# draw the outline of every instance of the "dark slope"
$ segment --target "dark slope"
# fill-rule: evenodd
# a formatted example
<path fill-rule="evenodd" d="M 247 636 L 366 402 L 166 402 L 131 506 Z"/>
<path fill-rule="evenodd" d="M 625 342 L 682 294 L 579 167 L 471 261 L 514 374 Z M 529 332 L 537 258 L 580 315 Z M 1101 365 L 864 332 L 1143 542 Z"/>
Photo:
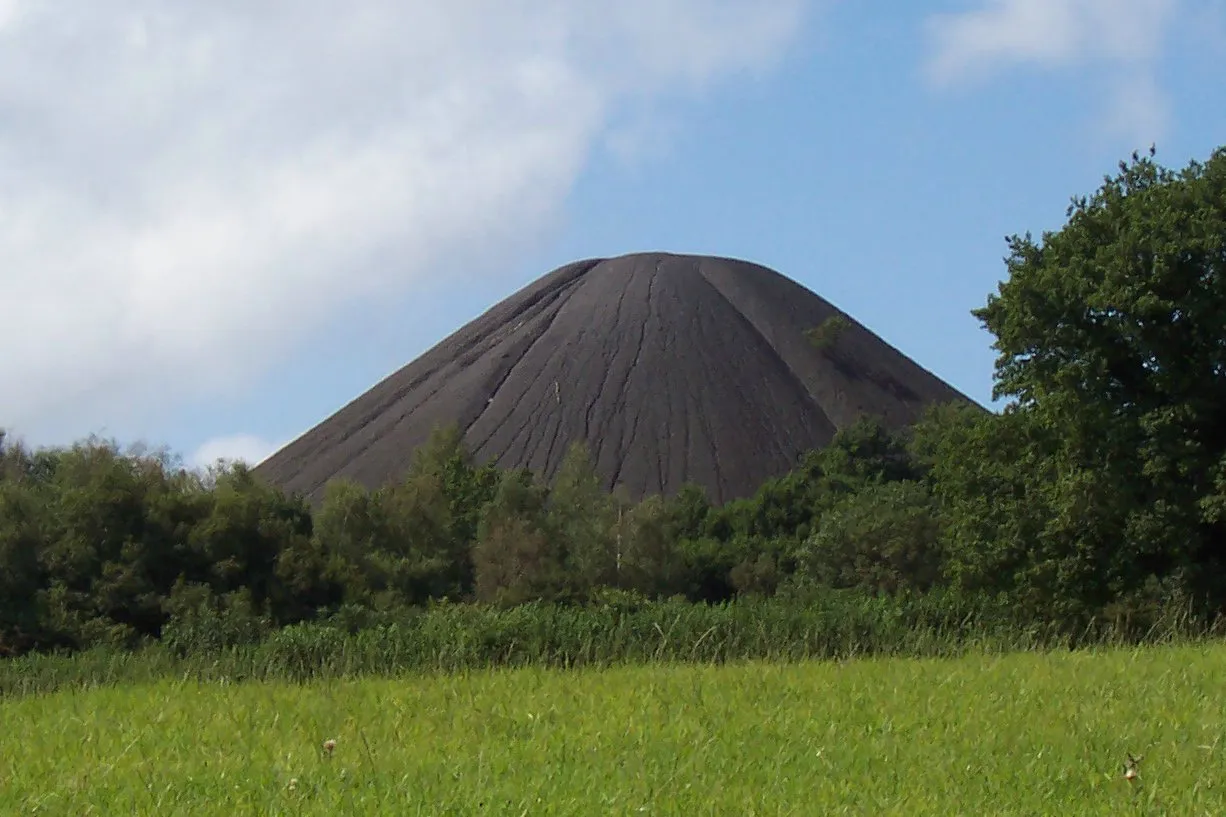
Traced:
<path fill-rule="evenodd" d="M 569 264 L 548 274 L 498 304 L 262 463 L 256 471 L 276 485 L 319 499 L 327 479 L 347 475 L 372 488 L 398 476 L 436 424 L 458 422 L 475 457 L 507 467 L 526 466 L 550 478 L 570 442 L 585 439 L 608 486 L 621 483 L 634 496 L 675 491 L 685 480 L 704 485 L 716 502 L 751 494 L 765 479 L 789 471 L 800 453 L 827 444 L 836 430 L 871 412 L 893 426 L 911 423 L 929 402 L 967 399 L 854 322 L 826 352 L 813 348 L 803 333 L 839 311 L 819 296 L 772 270 L 742 261 L 702 256 L 646 253 Z"/>

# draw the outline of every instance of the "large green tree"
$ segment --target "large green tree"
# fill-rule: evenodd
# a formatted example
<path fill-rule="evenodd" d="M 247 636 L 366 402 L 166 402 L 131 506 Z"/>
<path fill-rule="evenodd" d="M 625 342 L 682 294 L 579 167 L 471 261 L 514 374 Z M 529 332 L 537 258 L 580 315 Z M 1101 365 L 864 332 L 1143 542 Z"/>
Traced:
<path fill-rule="evenodd" d="M 1009 237 L 1008 277 L 976 315 L 996 337 L 996 398 L 1011 398 L 1006 411 L 1020 415 L 1020 430 L 1034 443 L 1016 465 L 1029 470 L 1028 499 L 1046 515 L 1034 545 L 1051 576 L 1065 588 L 1079 588 L 1087 602 L 1099 602 L 1135 588 L 1149 577 L 1185 576 L 1187 587 L 1220 599 L 1226 525 L 1226 241 L 1226 150 L 1218 149 L 1207 162 L 1194 161 L 1178 172 L 1160 166 L 1151 155 L 1131 158 L 1091 196 L 1073 199 L 1065 226 L 1034 241 L 1031 235 Z"/>

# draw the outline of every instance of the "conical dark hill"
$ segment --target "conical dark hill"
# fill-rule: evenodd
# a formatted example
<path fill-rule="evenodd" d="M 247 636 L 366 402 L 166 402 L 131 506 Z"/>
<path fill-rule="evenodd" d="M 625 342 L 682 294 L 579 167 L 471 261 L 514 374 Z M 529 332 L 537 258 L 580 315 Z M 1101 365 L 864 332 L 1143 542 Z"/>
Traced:
<path fill-rule="evenodd" d="M 262 463 L 256 472 L 281 488 L 319 499 L 328 480 L 346 475 L 372 488 L 402 475 L 414 450 L 439 424 L 458 423 L 475 458 L 505 467 L 528 467 L 550 479 L 571 441 L 586 440 L 606 485 L 622 484 L 632 496 L 673 492 L 688 480 L 705 486 L 715 502 L 752 494 L 765 479 L 788 472 L 802 452 L 827 445 L 835 431 L 870 413 L 894 427 L 913 422 L 929 403 L 968 399 L 809 290 L 770 269 L 742 261 L 705 256 L 645 253 L 572 263 L 551 272 L 488 310 Z M 804 334 L 837 314 L 850 322 L 833 343 L 818 349 Z"/>

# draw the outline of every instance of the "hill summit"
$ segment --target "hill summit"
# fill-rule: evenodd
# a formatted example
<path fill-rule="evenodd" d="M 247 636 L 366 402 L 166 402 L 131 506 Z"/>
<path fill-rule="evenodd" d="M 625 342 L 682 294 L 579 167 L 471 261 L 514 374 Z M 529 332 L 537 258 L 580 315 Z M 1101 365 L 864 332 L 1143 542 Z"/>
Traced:
<path fill-rule="evenodd" d="M 877 415 L 891 428 L 913 423 L 928 404 L 968 399 L 809 289 L 766 267 L 736 259 L 666 253 L 642 253 L 573 262 L 550 272 L 489 309 L 266 460 L 255 470 L 275 485 L 318 501 L 328 480 L 344 475 L 372 489 L 403 474 L 414 451 L 438 425 L 457 423 L 476 459 L 508 468 L 527 467 L 550 479 L 572 441 L 585 441 L 606 487 L 621 484 L 635 499 L 653 493 L 673 494 L 684 482 L 698 483 L 717 503 L 752 494 L 764 480 L 788 472 L 802 453 L 826 445 L 837 431 L 865 415 Z M 808 330 L 839 326 L 822 344 L 810 341 Z"/>

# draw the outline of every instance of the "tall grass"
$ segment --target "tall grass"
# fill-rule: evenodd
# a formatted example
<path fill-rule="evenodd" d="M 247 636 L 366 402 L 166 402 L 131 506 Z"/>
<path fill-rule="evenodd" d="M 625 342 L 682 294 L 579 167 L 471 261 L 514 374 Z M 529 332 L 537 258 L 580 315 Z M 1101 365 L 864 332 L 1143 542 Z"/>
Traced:
<path fill-rule="evenodd" d="M 1226 711 L 1220 702 L 1226 650 L 1214 644 L 939 659 L 865 659 L 844 664 L 755 662 L 549 671 L 541 668 L 455 673 L 446 676 L 226 685 L 177 680 L 0 701 L 0 814 L 451 815 L 908 815 L 1220 815 L 1226 812 Z M 1124 779 L 1128 754 L 1142 755 L 1139 779 Z"/>
<path fill-rule="evenodd" d="M 505 609 L 444 603 L 425 609 L 381 613 L 344 609 L 323 620 L 270 631 L 207 618 L 177 622 L 160 641 L 132 651 L 101 647 L 72 654 L 32 655 L 0 661 L 0 695 L 11 697 L 57 690 L 174 678 L 210 681 L 279 680 L 290 682 L 506 667 L 573 667 L 680 662 L 710 664 L 749 660 L 780 662 L 872 656 L 950 657 L 971 651 L 992 652 L 1181 641 L 1220 634 L 1220 623 L 1202 621 L 1175 607 L 1135 619 L 1094 621 L 1079 627 L 1019 622 L 1008 604 L 986 600 L 970 601 L 952 596 L 878 597 L 827 591 L 814 595 L 741 600 L 718 605 L 698 605 L 680 601 L 650 602 L 622 596 L 591 607 L 527 604 Z"/>

